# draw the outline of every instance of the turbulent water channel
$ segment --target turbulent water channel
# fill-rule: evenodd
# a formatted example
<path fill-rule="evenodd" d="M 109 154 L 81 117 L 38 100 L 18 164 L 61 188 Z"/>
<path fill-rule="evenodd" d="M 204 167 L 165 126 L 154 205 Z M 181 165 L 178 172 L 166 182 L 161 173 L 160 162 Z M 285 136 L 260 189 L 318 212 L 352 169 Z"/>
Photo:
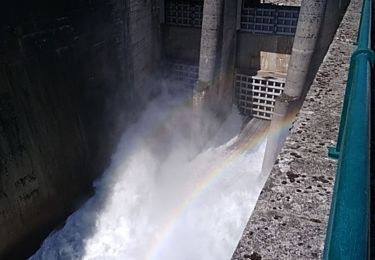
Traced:
<path fill-rule="evenodd" d="M 197 114 L 185 104 L 188 98 L 184 95 L 173 95 L 165 94 L 150 103 L 138 121 L 125 131 L 112 157 L 110 166 L 95 183 L 95 195 L 67 219 L 64 227 L 51 233 L 31 259 L 124 259 L 128 260 L 155 259 L 169 260 L 182 259 L 190 260 L 195 259 L 230 259 L 254 207 L 262 186 L 259 176 L 266 141 L 255 142 L 254 145 L 243 146 L 240 132 L 243 123 L 240 115 L 235 109 L 221 125 L 208 113 L 201 114 L 197 125 Z M 214 135 L 208 129 L 218 128 Z"/>

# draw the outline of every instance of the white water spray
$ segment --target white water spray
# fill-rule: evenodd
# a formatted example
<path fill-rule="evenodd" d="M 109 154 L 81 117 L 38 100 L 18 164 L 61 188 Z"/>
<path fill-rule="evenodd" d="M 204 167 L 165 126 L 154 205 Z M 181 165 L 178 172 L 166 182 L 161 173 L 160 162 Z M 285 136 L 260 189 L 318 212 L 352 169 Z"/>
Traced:
<path fill-rule="evenodd" d="M 265 147 L 265 141 L 255 146 L 240 152 L 229 160 L 227 158 L 238 142 L 242 121 L 237 111 L 233 112 L 220 128 L 215 137 L 206 136 L 202 137 L 211 141 L 200 153 L 201 144 L 194 143 L 194 136 L 201 133 L 191 133 L 191 119 L 195 115 L 183 105 L 184 100 L 183 96 L 179 97 L 164 95 L 151 103 L 137 123 L 131 126 L 124 134 L 112 158 L 111 164 L 100 179 L 95 182 L 95 195 L 67 219 L 64 228 L 50 234 L 35 255 L 30 259 L 101 259 L 124 259 L 129 260 L 156 259 L 167 260 L 184 259 L 189 260 L 230 259 L 255 204 L 263 184 L 258 180 Z M 219 125 L 208 115 L 203 121 L 210 125 Z"/>

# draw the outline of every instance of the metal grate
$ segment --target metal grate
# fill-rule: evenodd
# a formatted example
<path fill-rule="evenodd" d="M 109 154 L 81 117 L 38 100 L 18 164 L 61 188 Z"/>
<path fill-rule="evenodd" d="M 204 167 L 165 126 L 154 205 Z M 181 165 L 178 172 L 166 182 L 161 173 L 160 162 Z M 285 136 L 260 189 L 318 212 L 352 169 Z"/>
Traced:
<path fill-rule="evenodd" d="M 195 83 L 198 79 L 198 66 L 182 64 L 183 63 L 169 63 L 167 64 L 168 70 L 168 78 L 179 82 L 183 85 L 188 88 L 193 88 Z"/>
<path fill-rule="evenodd" d="M 236 74 L 236 80 L 235 84 L 236 88 L 236 98 L 238 107 L 241 112 L 245 115 L 251 115 L 258 118 L 266 119 L 270 120 L 271 119 L 275 103 L 276 97 L 280 95 L 283 91 L 285 83 L 285 79 L 281 78 L 267 78 L 256 76 L 250 76 L 242 74 Z"/>
<path fill-rule="evenodd" d="M 171 0 L 166 2 L 165 8 L 165 20 L 167 24 L 174 25 L 194 27 L 202 27 L 203 5 L 203 1 L 198 1 L 176 0 Z"/>
<path fill-rule="evenodd" d="M 296 30 L 299 13 L 299 7 L 264 7 L 260 8 L 254 7 L 247 7 L 242 9 L 241 18 L 241 30 L 254 33 L 275 34 L 288 35 L 292 36 L 295 34 Z"/>
<path fill-rule="evenodd" d="M 267 33 L 271 34 L 274 33 L 275 15 L 275 9 L 257 8 L 243 8 L 241 18 L 241 28 L 242 30 L 256 33 Z"/>
<path fill-rule="evenodd" d="M 192 5 L 191 9 L 193 10 L 192 13 L 192 23 L 194 27 L 200 27 L 202 26 L 203 14 L 203 2 L 201 3 L 196 3 Z"/>
<path fill-rule="evenodd" d="M 276 34 L 292 36 L 295 34 L 299 13 L 299 7 L 289 6 L 270 6 L 264 5 L 259 7 L 243 7 L 241 13 L 241 18 L 240 23 L 242 32 L 243 31 L 255 33 Z M 166 1 L 165 10 L 165 18 L 166 24 L 191 27 L 196 27 L 200 28 L 202 26 L 203 8 L 203 0 L 197 0 L 193 1 L 185 0 L 171 0 Z"/>
<path fill-rule="evenodd" d="M 277 19 L 276 32 L 277 34 L 288 35 L 294 35 L 296 31 L 297 24 L 299 15 L 299 9 L 294 9 L 289 10 L 286 9 L 282 10 L 278 10 L 277 15 Z"/>

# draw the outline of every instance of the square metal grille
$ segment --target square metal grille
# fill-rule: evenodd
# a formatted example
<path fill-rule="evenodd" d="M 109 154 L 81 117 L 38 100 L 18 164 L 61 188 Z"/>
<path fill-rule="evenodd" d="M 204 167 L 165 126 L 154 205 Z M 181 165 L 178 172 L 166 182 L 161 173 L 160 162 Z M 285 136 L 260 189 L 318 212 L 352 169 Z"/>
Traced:
<path fill-rule="evenodd" d="M 283 10 L 278 10 L 277 15 L 277 21 L 276 32 L 277 34 L 288 35 L 294 35 L 296 31 L 297 24 L 299 15 L 299 10 L 295 9 L 281 9 Z"/>
<path fill-rule="evenodd" d="M 299 7 L 264 7 L 260 8 L 256 7 L 246 7 L 242 9 L 241 16 L 241 21 L 240 25 L 242 31 L 250 32 L 254 33 L 275 34 L 285 35 L 292 36 L 295 34 L 298 20 L 299 12 Z"/>
<path fill-rule="evenodd" d="M 170 0 L 166 1 L 165 10 L 165 18 L 166 24 L 173 25 L 193 27 L 202 27 L 203 5 L 203 1 L 199 1 L 177 0 Z"/>
<path fill-rule="evenodd" d="M 265 33 L 270 34 L 274 33 L 275 15 L 275 9 L 255 8 L 243 8 L 241 18 L 241 28 L 242 30 L 256 33 Z"/>
<path fill-rule="evenodd" d="M 179 63 L 169 63 L 167 64 L 168 72 L 168 78 L 179 82 L 186 87 L 189 88 L 193 89 L 193 88 L 195 84 L 198 79 L 198 66 Z"/>
<path fill-rule="evenodd" d="M 273 6 L 261 5 L 258 7 L 243 7 L 241 11 L 240 27 L 242 31 L 255 33 L 276 34 L 292 36 L 295 34 L 299 13 L 299 7 L 291 6 Z M 203 8 L 203 0 L 167 0 L 165 7 L 165 24 L 200 28 L 202 26 Z"/>
<path fill-rule="evenodd" d="M 245 115 L 250 115 L 259 118 L 271 120 L 276 98 L 283 92 L 285 83 L 285 79 L 281 78 L 270 78 L 255 76 L 250 76 L 242 74 L 236 74 L 235 86 L 236 88 L 236 99 L 239 110 Z"/>

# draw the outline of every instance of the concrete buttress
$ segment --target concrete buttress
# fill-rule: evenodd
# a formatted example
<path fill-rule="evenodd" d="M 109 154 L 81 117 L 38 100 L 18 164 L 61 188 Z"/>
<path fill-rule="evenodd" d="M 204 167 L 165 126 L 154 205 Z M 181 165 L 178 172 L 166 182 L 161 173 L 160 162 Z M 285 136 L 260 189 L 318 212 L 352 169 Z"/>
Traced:
<path fill-rule="evenodd" d="M 203 10 L 203 19 L 202 23 L 201 40 L 198 81 L 194 91 L 194 99 L 193 97 L 194 106 L 200 106 L 205 98 L 205 94 L 214 83 L 220 56 L 219 51 L 220 43 L 222 34 L 221 30 L 223 19 L 223 10 L 224 0 L 205 0 Z"/>
<path fill-rule="evenodd" d="M 305 84 L 307 80 L 313 59 L 315 50 L 318 44 L 319 38 L 319 34 L 324 22 L 327 0 L 303 0 L 301 6 L 291 57 L 289 64 L 284 91 L 282 95 L 276 100 L 273 117 L 271 123 L 266 149 L 263 165 L 262 173 L 266 173 L 271 170 L 277 155 L 283 142 L 283 136 L 285 131 L 278 131 L 288 126 L 288 119 L 292 119 L 297 110 L 296 107 L 300 102 L 309 85 Z"/>

